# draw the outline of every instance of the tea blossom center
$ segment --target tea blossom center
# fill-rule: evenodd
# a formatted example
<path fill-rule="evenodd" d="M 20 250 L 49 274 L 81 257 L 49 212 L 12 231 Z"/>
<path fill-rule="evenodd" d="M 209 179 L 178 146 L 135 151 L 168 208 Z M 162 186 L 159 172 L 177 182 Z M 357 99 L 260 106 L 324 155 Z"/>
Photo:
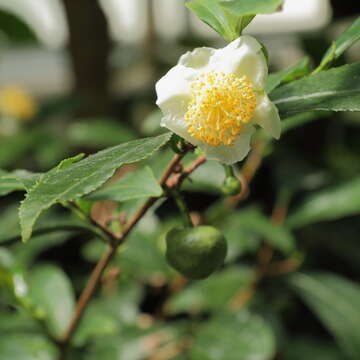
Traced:
<path fill-rule="evenodd" d="M 211 146 L 228 145 L 232 145 L 243 130 L 245 125 L 250 122 L 257 104 L 257 100 L 253 89 L 253 85 L 245 76 L 239 77 L 233 74 L 225 74 L 221 72 L 213 71 L 199 75 L 191 84 L 191 98 L 185 116 L 185 120 L 188 133 L 202 142 Z"/>

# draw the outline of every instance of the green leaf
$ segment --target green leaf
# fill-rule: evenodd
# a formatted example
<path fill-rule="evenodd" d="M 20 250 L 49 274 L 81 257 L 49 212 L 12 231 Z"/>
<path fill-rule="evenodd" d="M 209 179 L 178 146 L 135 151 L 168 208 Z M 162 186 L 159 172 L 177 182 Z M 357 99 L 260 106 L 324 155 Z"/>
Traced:
<path fill-rule="evenodd" d="M 172 297 L 167 305 L 167 308 L 170 314 L 174 314 L 182 312 L 186 312 L 195 313 L 201 311 L 211 311 L 224 309 L 226 305 L 237 292 L 246 287 L 254 280 L 254 271 L 248 268 L 240 267 L 232 267 L 216 273 L 208 279 L 198 282 L 193 282 L 179 293 L 177 293 Z"/>
<path fill-rule="evenodd" d="M 325 189 L 308 197 L 289 217 L 287 222 L 288 226 L 298 228 L 313 223 L 321 221 L 335 220 L 347 216 L 353 215 L 360 212 L 360 178 L 355 178 L 350 181 L 328 189 Z"/>
<path fill-rule="evenodd" d="M 171 160 L 174 155 L 174 153 L 170 147 L 166 147 L 157 153 L 157 155 L 158 156 L 149 158 L 142 162 L 145 166 L 149 166 L 152 170 L 153 173 L 156 178 L 160 178 L 161 175 L 166 168 L 168 164 Z M 188 157 L 192 155 L 190 154 L 185 157 L 184 162 Z"/>
<path fill-rule="evenodd" d="M 135 278 L 145 282 L 161 278 L 165 279 L 174 275 L 174 271 L 168 265 L 164 255 L 165 249 L 165 236 L 159 238 L 153 231 L 160 227 L 158 221 L 152 221 L 151 216 L 147 215 L 142 220 L 138 227 L 131 233 L 127 242 L 119 250 L 117 255 L 114 260 L 121 268 L 122 274 L 126 277 Z M 95 262 L 100 258 L 105 249 L 105 243 L 99 240 L 96 240 L 86 244 L 83 250 L 83 255 L 87 260 Z"/>
<path fill-rule="evenodd" d="M 234 314 L 222 314 L 215 317 L 206 324 L 197 332 L 194 344 L 189 353 L 190 360 L 217 360 L 221 359 L 232 360 L 247 360 L 251 359 L 262 360 L 267 360 L 273 358 L 275 351 L 275 339 L 270 327 L 259 316 L 251 314 L 246 311 L 241 311 L 240 313 Z"/>
<path fill-rule="evenodd" d="M 141 360 L 148 358 L 146 342 L 139 330 L 135 329 L 129 329 L 120 335 L 112 336 L 108 336 L 100 337 L 91 343 L 89 347 L 82 351 L 80 355 L 86 355 L 81 359 L 86 360 L 119 360 L 123 359 L 130 360 Z M 75 356 L 73 360 L 79 360 L 79 356 Z"/>
<path fill-rule="evenodd" d="M 31 262 L 37 254 L 47 248 L 58 244 L 64 241 L 75 232 L 82 232 L 94 234 L 98 234 L 101 239 L 101 233 L 99 233 L 97 228 L 77 218 L 73 218 L 57 211 L 49 211 L 42 216 L 34 228 L 33 239 L 34 240 L 33 244 L 25 247 L 20 243 L 13 248 L 21 260 L 25 260 L 25 263 Z M 19 223 L 19 219 L 17 214 L 19 205 L 15 204 L 0 213 L 0 245 L 8 242 L 12 243 L 21 240 L 21 231 Z"/>
<path fill-rule="evenodd" d="M 292 115 L 298 113 L 317 110 L 334 111 L 360 111 L 360 62 L 355 64 L 343 66 L 322 72 L 318 74 L 309 76 L 282 86 L 274 90 L 270 96 L 273 101 L 280 111 L 280 115 L 284 118 Z"/>
<path fill-rule="evenodd" d="M 119 324 L 116 319 L 105 312 L 95 303 L 90 303 L 86 311 L 78 329 L 74 337 L 74 343 L 78 346 L 84 346 L 93 339 L 101 336 L 105 337 L 115 335 L 119 332 L 120 328 Z"/>
<path fill-rule="evenodd" d="M 231 1 L 209 0 L 196 0 L 186 4 L 186 6 L 196 14 L 200 19 L 211 27 L 227 40 L 231 41 L 240 36 L 242 31 L 252 20 L 255 16 L 257 14 L 271 13 L 277 10 L 283 2 L 283 0 L 253 0 Z"/>
<path fill-rule="evenodd" d="M 7 360 L 56 360 L 57 351 L 55 347 L 48 341 L 41 336 L 25 333 L 2 333 L 0 340 L 0 359 Z"/>
<path fill-rule="evenodd" d="M 0 196 L 4 196 L 18 190 L 24 190 L 24 185 L 15 179 L 10 179 L 2 176 L 1 178 L 0 176 Z"/>
<path fill-rule="evenodd" d="M 185 321 L 177 321 L 169 323 L 156 322 L 150 327 L 141 321 L 137 315 L 137 321 L 134 319 L 131 324 L 124 324 L 120 321 L 116 322 L 119 329 L 118 333 L 112 335 L 106 334 L 95 336 L 83 346 L 78 348 L 73 357 L 69 356 L 71 360 L 143 360 L 159 355 L 168 345 L 172 346 L 183 340 L 183 336 L 186 330 L 186 325 Z M 117 303 L 113 301 L 111 312 L 114 314 L 112 318 L 113 322 L 112 328 L 117 319 L 116 313 L 117 311 Z M 76 338 L 74 344 L 78 345 Z M 116 301 L 122 301 L 119 297 Z M 125 287 L 124 292 L 127 292 Z M 96 329 L 91 330 L 96 332 Z M 156 339 L 155 343 L 152 341 Z"/>
<path fill-rule="evenodd" d="M 282 4 L 283 4 L 283 0 L 229 0 L 225 1 L 220 1 L 221 5 L 226 8 L 230 10 L 234 15 L 238 16 L 246 16 L 260 14 L 267 14 L 272 13 L 280 9 Z"/>
<path fill-rule="evenodd" d="M 286 254 L 294 250 L 295 246 L 295 241 L 292 235 L 286 227 L 274 224 L 256 208 L 248 209 L 236 212 L 230 216 L 228 220 L 225 221 L 224 232 L 225 238 L 229 235 L 235 238 L 231 242 L 236 241 L 241 243 L 242 237 L 244 231 L 250 232 L 262 237 L 270 244 L 281 251 Z"/>
<path fill-rule="evenodd" d="M 116 293 L 107 295 L 92 301 L 88 307 L 77 331 L 74 337 L 74 342 L 77 346 L 81 346 L 100 336 L 107 336 L 116 335 L 127 326 L 133 326 L 136 322 L 139 312 L 139 306 L 142 299 L 142 295 L 141 286 L 137 283 L 133 281 L 127 281 L 121 280 Z"/>
<path fill-rule="evenodd" d="M 305 338 L 300 338 L 296 337 L 298 338 L 288 341 L 284 346 L 283 360 L 302 360 L 306 359 L 327 360 L 349 360 L 340 350 L 334 343 L 322 341 L 316 338 L 307 337 Z"/>
<path fill-rule="evenodd" d="M 120 143 L 129 141 L 135 138 L 135 133 L 122 123 L 111 119 L 105 118 L 103 119 L 87 119 L 71 124 L 68 129 L 68 133 L 69 139 L 72 144 L 77 146 L 96 147 L 106 147 L 113 146 Z"/>
<path fill-rule="evenodd" d="M 40 178 L 42 174 L 40 173 L 33 173 L 26 170 L 17 170 L 11 173 L 10 172 L 10 176 L 14 177 L 16 180 L 22 183 L 26 191 L 29 191 L 36 183 Z"/>
<path fill-rule="evenodd" d="M 136 162 L 148 157 L 168 141 L 170 137 L 170 132 L 157 137 L 131 141 L 99 152 L 80 161 L 72 164 L 62 169 L 54 169 L 44 174 L 34 187 L 30 189 L 25 199 L 21 204 L 19 212 L 23 241 L 28 240 L 31 236 L 33 226 L 36 220 L 42 212 L 57 203 L 71 201 L 75 200 L 95 190 L 103 184 L 113 175 L 116 170 L 124 164 Z"/>
<path fill-rule="evenodd" d="M 20 264 L 16 262 L 15 257 L 11 257 L 10 253 L 4 253 L 4 249 L 1 249 L 0 256 L 0 301 L 5 304 L 14 305 L 19 310 L 19 314 L 25 315 L 25 313 L 28 317 L 30 327 L 34 326 L 34 320 L 36 320 L 39 326 L 39 321 L 42 321 L 44 317 L 44 313 L 42 309 L 34 304 L 30 296 L 29 289 L 29 285 L 25 275 L 25 270 Z"/>
<path fill-rule="evenodd" d="M 30 24 L 27 23 L 18 13 L 14 12 L 4 6 L 0 11 L 0 17 L 1 31 L 4 35 L 8 41 L 16 46 L 33 46 L 39 44 L 37 36 Z"/>
<path fill-rule="evenodd" d="M 307 274 L 300 273 L 290 276 L 290 282 L 298 293 L 334 336 L 340 345 L 353 360 L 358 360 L 360 352 L 360 286 L 337 275 L 322 273 L 311 273 Z"/>
<path fill-rule="evenodd" d="M 174 273 L 168 265 L 164 255 L 164 251 L 161 247 L 161 239 L 155 238 L 139 231 L 135 231 L 130 235 L 129 244 L 126 244 L 121 251 L 116 259 L 124 274 L 146 281 L 155 278 L 161 274 L 159 278 L 169 276 Z"/>
<path fill-rule="evenodd" d="M 33 187 L 41 176 L 41 174 L 35 173 L 30 172 L 26 170 L 16 170 L 10 173 L 4 173 L 4 172 L 0 174 L 0 195 L 6 195 L 12 192 L 20 190 L 21 191 L 29 191 L 31 187 Z"/>
<path fill-rule="evenodd" d="M 309 74 L 310 72 L 310 58 L 306 56 L 296 64 L 289 67 L 283 70 L 269 75 L 267 80 L 266 87 L 266 93 L 270 93 L 277 87 L 282 83 L 289 82 Z"/>
<path fill-rule="evenodd" d="M 12 204 L 14 205 L 8 206 L 4 209 L 1 210 L 0 215 L 0 244 L 5 241 L 10 237 L 11 237 L 15 236 L 19 234 L 19 221 L 17 213 L 18 211 L 18 205 L 16 204 Z"/>
<path fill-rule="evenodd" d="M 239 225 L 238 218 L 242 216 L 237 212 L 234 213 L 224 219 L 221 219 L 219 224 L 214 224 L 221 228 L 226 239 L 228 244 L 228 249 L 226 259 L 226 263 L 235 261 L 237 257 L 242 256 L 246 254 L 251 254 L 256 252 L 260 248 L 261 244 L 261 237 L 257 234 L 248 229 L 245 229 L 240 223 Z"/>
<path fill-rule="evenodd" d="M 29 316 L 26 312 L 22 311 L 8 311 L 2 310 L 0 313 L 1 322 L 0 323 L 0 333 L 3 334 L 10 333 L 14 334 L 15 332 L 28 331 L 39 331 L 39 323 Z M 1 354 L 1 348 L 0 351 Z"/>
<path fill-rule="evenodd" d="M 23 307 L 29 309 L 32 307 L 28 298 L 28 286 L 24 277 L 23 269 L 19 268 L 15 268 L 14 263 L 14 259 L 9 257 L 10 254 L 6 254 L 3 250 L 0 259 L 0 287 L 3 291 L 6 289 L 9 296 L 10 301 L 25 306 Z"/>
<path fill-rule="evenodd" d="M 34 303 L 42 308 L 45 312 L 45 320 L 54 336 L 61 336 L 67 328 L 74 310 L 75 298 L 71 284 L 65 273 L 58 267 L 51 265 L 43 265 L 35 268 L 31 273 L 29 281 L 30 296 Z"/>
<path fill-rule="evenodd" d="M 7 270 L 11 268 L 13 266 L 14 262 L 13 256 L 12 255 L 10 251 L 3 247 L 0 247 L 0 268 L 7 269 Z"/>
<path fill-rule="evenodd" d="M 196 0 L 191 2 L 186 3 L 186 6 L 196 14 L 200 19 L 211 27 L 222 36 L 227 40 L 232 41 L 240 35 L 236 31 L 236 18 L 221 6 L 219 0 Z"/>
<path fill-rule="evenodd" d="M 123 201 L 146 197 L 160 197 L 163 193 L 162 189 L 149 166 L 141 169 L 127 174 L 114 183 L 106 187 L 87 196 L 86 198 L 90 200 L 104 200 Z"/>
<path fill-rule="evenodd" d="M 85 157 L 85 155 L 84 153 L 80 153 L 80 154 L 74 156 L 63 160 L 56 166 L 56 171 L 61 170 L 81 160 Z"/>
<path fill-rule="evenodd" d="M 350 47 L 357 41 L 360 39 L 360 16 L 353 24 L 340 35 L 336 41 L 332 43 L 331 47 L 327 50 L 323 57 L 319 66 L 314 73 L 320 72 L 331 64 L 335 60 L 339 57 Z"/>

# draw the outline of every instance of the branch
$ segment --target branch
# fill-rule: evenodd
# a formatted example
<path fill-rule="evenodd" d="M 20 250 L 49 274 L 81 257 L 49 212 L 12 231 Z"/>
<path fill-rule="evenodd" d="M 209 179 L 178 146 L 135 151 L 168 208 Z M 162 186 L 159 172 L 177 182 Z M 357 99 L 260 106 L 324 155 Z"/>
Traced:
<path fill-rule="evenodd" d="M 201 165 L 206 162 L 206 160 L 205 156 L 201 155 L 195 160 L 183 171 L 179 173 L 173 175 L 166 183 L 166 187 L 170 189 L 180 187 L 183 181 L 190 176 L 190 174 L 196 170 Z"/>
<path fill-rule="evenodd" d="M 276 276 L 293 272 L 297 270 L 301 264 L 302 262 L 301 260 L 294 258 L 290 258 L 285 260 L 274 263 L 269 265 L 267 272 L 268 277 L 269 276 Z"/>
<path fill-rule="evenodd" d="M 99 235 L 107 241 L 112 245 L 114 244 L 119 237 L 105 226 L 104 226 L 96 221 L 91 215 L 87 215 L 78 205 L 76 202 L 70 202 L 66 204 L 66 206 L 82 219 L 90 224 L 99 231 Z"/>
<path fill-rule="evenodd" d="M 115 254 L 119 245 L 124 242 L 127 236 L 147 211 L 155 202 L 158 199 L 153 197 L 148 199 L 140 209 L 139 209 L 125 226 L 120 236 L 118 237 L 111 233 L 112 239 L 113 240 L 111 246 L 100 259 L 92 272 L 85 288 L 80 296 L 68 328 L 61 340 L 61 352 L 60 359 L 65 359 L 67 350 L 72 337 L 78 326 L 86 308 L 98 285 L 99 285 L 103 272 Z M 175 155 L 164 171 L 159 181 L 159 183 L 163 188 L 167 181 L 185 154 L 183 155 Z M 96 222 L 95 225 L 99 226 Z"/>

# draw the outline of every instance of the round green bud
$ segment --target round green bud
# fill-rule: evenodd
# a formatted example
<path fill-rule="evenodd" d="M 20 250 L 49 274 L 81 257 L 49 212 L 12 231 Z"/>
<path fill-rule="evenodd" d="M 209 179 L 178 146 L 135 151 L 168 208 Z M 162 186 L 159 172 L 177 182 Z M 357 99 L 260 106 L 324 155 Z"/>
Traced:
<path fill-rule="evenodd" d="M 166 256 L 169 264 L 187 278 L 192 279 L 202 279 L 207 277 L 222 265 L 226 256 L 227 250 L 227 244 L 222 232 L 211 226 L 199 226 L 194 228 L 174 229 L 169 232 L 166 237 L 166 245 L 167 243 Z"/>
<path fill-rule="evenodd" d="M 223 194 L 226 195 L 236 195 L 240 193 L 241 189 L 241 184 L 239 180 L 234 176 L 229 176 L 225 178 L 225 179 L 221 189 Z"/>

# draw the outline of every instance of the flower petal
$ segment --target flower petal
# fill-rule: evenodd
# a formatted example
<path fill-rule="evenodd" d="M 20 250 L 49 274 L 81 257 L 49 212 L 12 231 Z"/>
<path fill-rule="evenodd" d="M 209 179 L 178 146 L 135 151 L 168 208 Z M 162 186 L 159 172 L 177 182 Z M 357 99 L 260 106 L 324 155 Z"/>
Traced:
<path fill-rule="evenodd" d="M 255 130 L 253 124 L 255 123 L 261 126 L 275 138 L 279 138 L 281 130 L 281 123 L 277 109 L 266 95 L 258 95 L 258 104 L 255 109 L 252 121 L 237 138 L 233 145 L 210 146 L 201 142 L 197 138 L 190 135 L 184 118 L 191 100 L 191 83 L 202 73 L 206 73 L 210 71 L 221 72 L 238 76 L 245 76 L 253 83 L 256 94 L 264 94 L 263 90 L 268 70 L 266 60 L 260 43 L 250 36 L 245 35 L 237 39 L 224 48 L 216 50 L 211 48 L 198 48 L 183 55 L 176 66 L 169 71 L 156 85 L 157 99 L 157 104 L 164 113 L 161 124 L 193 144 L 202 148 L 209 159 L 214 159 L 226 164 L 231 164 L 241 160 L 249 153 L 251 137 Z"/>
<path fill-rule="evenodd" d="M 276 107 L 270 100 L 267 95 L 265 95 L 258 99 L 258 104 L 254 112 L 253 121 L 263 128 L 264 130 L 276 139 L 279 139 L 281 132 L 281 120 L 278 111 Z"/>
<path fill-rule="evenodd" d="M 233 145 L 221 145 L 216 147 L 207 145 L 202 143 L 197 145 L 205 152 L 206 157 L 210 160 L 216 160 L 222 163 L 227 164 L 231 164 L 235 163 L 244 159 L 248 153 L 250 149 L 250 144 L 251 138 L 255 130 L 253 126 L 247 126 L 243 133 L 238 137 Z"/>
<path fill-rule="evenodd" d="M 256 39 L 248 35 L 244 35 L 230 43 L 229 45 L 222 49 L 216 51 L 211 60 L 212 64 L 217 71 L 222 71 L 226 73 L 232 73 L 240 77 L 246 75 L 247 77 L 253 84 L 256 89 L 263 89 L 265 85 L 265 81 L 268 73 L 267 63 L 260 44 Z"/>
<path fill-rule="evenodd" d="M 160 125 L 167 128 L 179 136 L 183 138 L 195 146 L 198 146 L 202 144 L 198 139 L 193 137 L 189 134 L 187 130 L 188 128 L 184 120 L 184 117 L 180 115 L 169 114 L 164 116 L 161 120 L 161 121 Z"/>
<path fill-rule="evenodd" d="M 181 56 L 179 60 L 179 64 L 194 69 L 198 69 L 205 68 L 209 63 L 209 61 L 211 57 L 216 51 L 215 49 L 207 47 L 200 47 L 202 48 L 197 48 L 192 51 L 193 52 L 188 52 Z"/>
<path fill-rule="evenodd" d="M 156 103 L 165 114 L 170 113 L 174 110 L 177 114 L 180 110 L 184 110 L 184 106 L 187 105 L 190 98 L 190 84 L 196 76 L 196 71 L 179 64 L 174 67 L 156 83 L 156 87 L 157 99 Z"/>
<path fill-rule="evenodd" d="M 190 84 L 196 77 L 198 73 L 202 72 L 201 68 L 207 68 L 210 59 L 216 50 L 211 48 L 203 47 L 187 53 L 180 57 L 178 64 L 174 67 L 157 82 L 156 87 L 157 96 L 158 96 L 156 104 L 166 113 L 171 113 L 175 106 L 178 110 L 179 106 L 184 111 L 183 105 L 187 105 L 190 97 Z"/>

